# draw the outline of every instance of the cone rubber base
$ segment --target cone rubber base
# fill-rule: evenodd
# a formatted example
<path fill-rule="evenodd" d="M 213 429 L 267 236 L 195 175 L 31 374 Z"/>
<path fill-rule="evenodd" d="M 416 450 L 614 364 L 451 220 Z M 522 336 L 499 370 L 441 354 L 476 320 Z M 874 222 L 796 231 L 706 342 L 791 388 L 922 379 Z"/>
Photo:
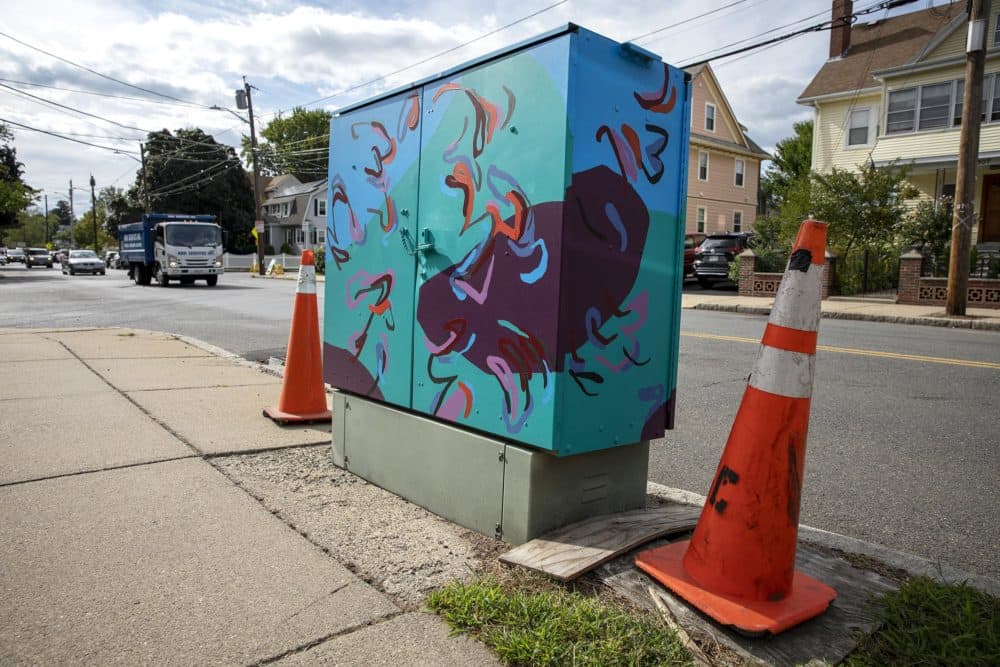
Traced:
<path fill-rule="evenodd" d="M 329 410 L 322 412 L 306 414 L 296 414 L 284 412 L 279 410 L 275 407 L 264 407 L 263 414 L 278 423 L 283 425 L 292 424 L 300 424 L 330 422 L 332 421 L 332 414 Z"/>
<path fill-rule="evenodd" d="M 683 566 L 682 560 L 690 542 L 686 540 L 642 552 L 636 558 L 636 565 L 641 569 L 695 607 L 721 624 L 734 627 L 739 632 L 750 635 L 777 634 L 824 612 L 837 595 L 834 589 L 796 570 L 794 574 L 790 594 L 784 599 L 774 602 L 751 600 L 710 591 L 691 578 Z"/>

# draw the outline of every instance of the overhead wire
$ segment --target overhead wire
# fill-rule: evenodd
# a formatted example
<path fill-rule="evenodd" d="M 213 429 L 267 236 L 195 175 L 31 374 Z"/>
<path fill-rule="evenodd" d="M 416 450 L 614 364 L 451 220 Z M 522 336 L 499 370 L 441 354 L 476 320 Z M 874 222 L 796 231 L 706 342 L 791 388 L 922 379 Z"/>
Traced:
<path fill-rule="evenodd" d="M 0 36 L 4 37 L 19 44 L 70 65 L 105 79 L 137 90 L 192 106 L 209 109 L 209 106 L 188 101 L 157 91 L 132 84 L 103 73 L 60 56 L 23 41 L 5 32 L 0 31 Z"/>

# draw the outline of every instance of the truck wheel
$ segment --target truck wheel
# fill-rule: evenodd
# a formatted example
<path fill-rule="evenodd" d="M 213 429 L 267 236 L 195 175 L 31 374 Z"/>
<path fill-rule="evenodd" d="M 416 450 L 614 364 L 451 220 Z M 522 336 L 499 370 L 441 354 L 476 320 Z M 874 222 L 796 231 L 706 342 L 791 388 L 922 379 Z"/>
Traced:
<path fill-rule="evenodd" d="M 218 281 L 218 276 L 213 275 L 206 278 L 206 282 L 207 286 L 212 287 L 216 286 Z"/>
<path fill-rule="evenodd" d="M 169 278 L 165 274 L 161 266 L 158 263 L 156 266 L 155 273 L 157 282 L 160 287 L 164 287 L 168 286 L 169 282 Z"/>

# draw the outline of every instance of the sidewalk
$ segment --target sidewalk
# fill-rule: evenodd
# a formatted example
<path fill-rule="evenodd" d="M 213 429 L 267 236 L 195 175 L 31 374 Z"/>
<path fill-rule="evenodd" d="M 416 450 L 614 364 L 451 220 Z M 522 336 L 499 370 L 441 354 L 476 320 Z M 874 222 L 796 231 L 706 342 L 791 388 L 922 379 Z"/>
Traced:
<path fill-rule="evenodd" d="M 943 306 L 900 305 L 884 299 L 868 299 L 848 297 L 833 297 L 821 302 L 821 313 L 824 318 L 847 319 L 946 327 L 991 330 L 1000 331 L 1000 309 L 968 308 L 966 317 L 947 317 Z M 731 292 L 712 293 L 685 293 L 682 297 L 682 308 L 687 309 L 724 311 L 757 314 L 768 314 L 773 304 L 773 297 L 743 297 Z"/>
<path fill-rule="evenodd" d="M 451 637 L 444 622 L 414 605 L 402 605 L 364 580 L 272 512 L 226 473 L 226 455 L 279 448 L 329 450 L 330 427 L 280 428 L 261 415 L 262 406 L 277 399 L 281 379 L 166 334 L 119 330 L 35 331 L 0 329 L 0 357 L 18 382 L 5 383 L 0 414 L 0 664 L 185 664 L 337 661 L 352 664 L 495 664 L 495 658 L 482 645 L 462 637 Z M 392 515 L 386 530 L 404 530 Z"/>

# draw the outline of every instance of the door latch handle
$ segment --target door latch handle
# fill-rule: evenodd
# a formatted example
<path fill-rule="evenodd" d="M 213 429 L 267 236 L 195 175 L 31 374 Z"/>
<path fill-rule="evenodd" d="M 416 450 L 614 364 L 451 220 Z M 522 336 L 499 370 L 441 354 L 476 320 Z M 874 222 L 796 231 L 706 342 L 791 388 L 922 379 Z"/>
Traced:
<path fill-rule="evenodd" d="M 400 238 L 405 251 L 408 255 L 413 256 L 419 253 L 430 252 L 434 250 L 434 243 L 432 234 L 429 229 L 422 230 L 422 234 L 423 242 L 418 244 L 411 238 L 408 228 L 400 228 Z"/>

